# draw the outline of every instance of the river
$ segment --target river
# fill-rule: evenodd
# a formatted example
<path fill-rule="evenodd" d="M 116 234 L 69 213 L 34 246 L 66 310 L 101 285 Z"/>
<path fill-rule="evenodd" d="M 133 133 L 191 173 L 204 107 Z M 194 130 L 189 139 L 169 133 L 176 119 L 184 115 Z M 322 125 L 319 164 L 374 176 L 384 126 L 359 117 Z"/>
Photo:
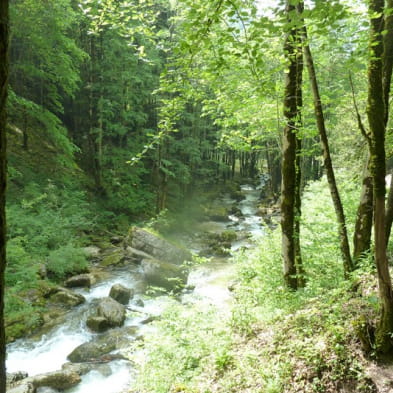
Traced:
<path fill-rule="evenodd" d="M 136 330 L 143 333 L 145 315 L 159 315 L 167 305 L 176 300 L 168 297 L 146 298 L 143 293 L 144 287 L 141 283 L 141 276 L 138 265 L 133 268 L 119 269 L 111 271 L 108 278 L 92 287 L 89 291 L 83 290 L 77 291 L 85 296 L 87 302 L 70 311 L 64 323 L 43 335 L 39 340 L 28 338 L 21 339 L 7 346 L 7 372 L 25 371 L 31 376 L 61 369 L 62 365 L 67 362 L 67 357 L 74 348 L 92 339 L 96 334 L 86 328 L 86 319 L 93 304 L 99 298 L 108 296 L 110 288 L 118 282 L 129 288 L 134 288 L 137 298 L 143 299 L 145 314 L 133 314 L 126 319 L 125 326 L 135 326 Z M 235 273 L 235 265 L 231 262 L 229 257 L 223 258 L 211 258 L 210 262 L 193 268 L 189 275 L 188 284 L 194 288 L 192 292 L 184 295 L 180 301 L 202 301 L 220 306 L 230 304 L 231 294 L 228 288 L 228 283 Z M 225 223 L 212 221 L 204 222 L 198 230 L 205 230 L 218 232 L 229 229 L 244 234 L 241 239 L 232 243 L 232 253 L 242 247 L 251 247 L 253 242 L 253 237 L 263 236 L 264 228 L 261 224 L 261 218 L 257 214 L 257 207 L 261 189 L 249 184 L 240 186 L 245 198 L 237 204 L 242 213 L 240 217 L 230 215 Z M 82 377 L 82 382 L 73 388 L 65 391 L 69 393 L 120 393 L 132 384 L 133 370 L 129 362 L 125 360 L 116 360 L 97 367 Z M 217 203 L 228 207 L 236 203 L 226 194 Z M 39 388 L 37 393 L 55 392 L 47 388 Z M 192 251 L 199 251 L 198 246 Z"/>

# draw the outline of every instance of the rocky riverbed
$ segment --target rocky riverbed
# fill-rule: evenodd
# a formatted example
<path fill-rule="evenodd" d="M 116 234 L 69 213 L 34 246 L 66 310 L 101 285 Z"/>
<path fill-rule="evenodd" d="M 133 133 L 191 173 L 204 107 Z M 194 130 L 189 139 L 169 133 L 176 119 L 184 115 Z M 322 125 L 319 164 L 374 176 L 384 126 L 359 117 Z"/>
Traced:
<path fill-rule="evenodd" d="M 63 287 L 51 288 L 47 295 L 53 304 L 44 327 L 34 337 L 18 340 L 8 346 L 7 368 L 9 373 L 9 392 L 55 392 L 60 390 L 77 393 L 92 392 L 119 393 L 132 383 L 133 369 L 125 350 L 131 341 L 143 339 L 143 327 L 160 315 L 168 305 L 176 301 L 202 301 L 223 305 L 229 310 L 231 296 L 229 284 L 235 275 L 235 267 L 228 259 L 231 253 L 242 247 L 252 246 L 252 236 L 263 236 L 264 227 L 258 208 L 260 190 L 251 185 L 242 185 L 236 200 L 227 195 L 217 200 L 204 221 L 199 223 L 195 229 L 195 235 L 188 239 L 188 247 L 194 252 L 211 258 L 209 262 L 195 266 L 183 262 L 193 260 L 190 251 L 148 230 L 134 227 L 123 239 L 118 239 L 113 247 L 102 251 L 91 247 L 90 252 L 95 254 L 96 261 L 91 272 L 73 277 L 66 281 Z M 157 292 L 160 296 L 148 297 L 145 290 L 152 287 L 165 289 Z M 166 294 L 176 294 L 175 298 Z"/>

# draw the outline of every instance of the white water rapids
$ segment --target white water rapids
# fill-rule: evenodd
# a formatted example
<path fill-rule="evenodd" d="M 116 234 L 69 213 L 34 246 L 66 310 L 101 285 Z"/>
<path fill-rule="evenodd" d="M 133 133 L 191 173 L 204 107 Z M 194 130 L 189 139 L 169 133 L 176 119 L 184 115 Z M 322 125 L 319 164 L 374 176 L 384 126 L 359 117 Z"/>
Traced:
<path fill-rule="evenodd" d="M 109 278 L 102 282 L 95 285 L 89 290 L 78 290 L 86 299 L 86 303 L 71 310 L 67 315 L 65 323 L 42 336 L 39 341 L 28 338 L 21 339 L 7 346 L 7 372 L 26 371 L 30 376 L 60 369 L 63 364 L 67 362 L 67 357 L 77 346 L 92 339 L 96 335 L 86 328 L 86 319 L 93 302 L 99 298 L 108 296 L 110 289 L 114 284 L 119 283 L 129 288 L 134 288 L 138 298 L 143 298 L 146 313 L 156 315 L 161 313 L 165 307 L 173 301 L 165 297 L 161 297 L 154 299 L 146 299 L 141 292 L 140 272 L 125 269 L 111 272 Z M 211 263 L 198 266 L 192 270 L 187 283 L 195 287 L 194 291 L 183 296 L 183 302 L 193 301 L 197 298 L 211 304 L 221 305 L 230 301 L 231 295 L 227 287 L 228 277 L 234 276 L 235 266 L 223 258 L 213 258 Z M 72 393 L 120 393 L 130 386 L 134 377 L 130 363 L 124 360 L 116 360 L 104 365 L 99 366 L 82 377 L 82 383 L 65 392 Z M 264 229 L 261 225 L 261 217 L 256 216 L 260 190 L 250 185 L 243 185 L 241 188 L 246 198 L 238 204 L 243 217 L 229 216 L 227 223 L 212 223 L 222 230 L 229 229 L 257 236 L 263 235 Z M 143 334 L 143 329 L 137 315 L 127 317 L 126 326 L 138 326 Z M 244 240 L 240 240 L 233 243 L 232 250 L 236 250 L 251 243 L 249 238 L 245 237 Z M 220 202 L 224 206 L 234 205 L 235 201 L 225 196 Z M 44 393 L 49 390 L 41 387 L 38 393 Z"/>

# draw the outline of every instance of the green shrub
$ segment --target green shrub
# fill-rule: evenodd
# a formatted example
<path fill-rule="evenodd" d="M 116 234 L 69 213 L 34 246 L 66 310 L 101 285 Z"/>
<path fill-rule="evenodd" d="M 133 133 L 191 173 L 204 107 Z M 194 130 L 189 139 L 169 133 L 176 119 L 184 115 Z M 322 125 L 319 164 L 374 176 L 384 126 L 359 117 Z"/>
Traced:
<path fill-rule="evenodd" d="M 49 253 L 48 260 L 46 265 L 48 273 L 51 276 L 55 279 L 58 280 L 65 278 L 66 276 L 80 273 L 88 271 L 89 264 L 88 263 L 85 252 L 80 248 L 75 247 L 73 244 L 69 243 L 69 244 L 62 246 L 55 250 Z"/>

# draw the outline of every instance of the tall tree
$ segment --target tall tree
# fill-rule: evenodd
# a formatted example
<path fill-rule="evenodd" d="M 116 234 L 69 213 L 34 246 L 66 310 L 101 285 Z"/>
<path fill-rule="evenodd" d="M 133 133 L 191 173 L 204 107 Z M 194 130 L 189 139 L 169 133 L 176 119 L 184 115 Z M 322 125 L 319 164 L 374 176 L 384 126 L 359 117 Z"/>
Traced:
<path fill-rule="evenodd" d="M 4 0 L 0 2 L 0 393 L 6 393 L 6 372 L 5 368 L 6 354 L 4 319 L 4 279 L 6 259 L 5 250 L 6 237 L 5 232 L 6 225 L 5 218 L 5 201 L 6 179 L 6 104 L 7 94 L 8 72 L 8 39 L 9 35 L 8 26 L 8 0 Z"/>
<path fill-rule="evenodd" d="M 370 251 L 371 241 L 371 235 L 373 216 L 373 196 L 372 175 L 370 169 L 370 158 L 368 158 L 363 178 L 361 196 L 356 219 L 354 237 L 354 248 L 353 257 L 355 262 L 366 252 Z M 382 63 L 382 84 L 384 104 L 384 118 L 385 130 L 388 123 L 389 117 L 389 101 L 391 86 L 393 59 L 393 0 L 387 0 L 385 12 L 383 16 L 384 27 L 383 44 L 384 47 L 381 59 Z M 386 205 L 385 232 L 385 240 L 388 244 L 393 218 L 393 181 L 389 191 L 389 196 Z M 358 125 L 361 132 L 366 139 L 368 139 L 367 132 L 362 122 L 355 99 L 352 78 L 350 77 L 352 88 L 355 109 L 357 113 Z"/>
<path fill-rule="evenodd" d="M 286 119 L 286 124 L 283 133 L 282 177 L 281 204 L 282 251 L 284 266 L 284 281 L 289 288 L 296 289 L 303 284 L 301 262 L 301 256 L 299 239 L 300 235 L 299 223 L 300 215 L 300 168 L 299 161 L 301 145 L 299 131 L 301 124 L 302 86 L 303 58 L 301 40 L 301 31 L 295 14 L 296 8 L 291 0 L 287 0 L 285 9 L 289 30 L 286 37 L 284 49 L 288 65 L 285 80 L 284 107 L 284 115 Z"/>
<path fill-rule="evenodd" d="M 324 165 L 327 177 L 331 195 L 337 219 L 339 230 L 340 247 L 344 268 L 344 275 L 348 278 L 348 274 L 353 270 L 353 264 L 351 256 L 346 225 L 346 221 L 343 207 L 337 185 L 333 166 L 330 152 L 330 148 L 326 129 L 324 112 L 317 79 L 316 72 L 312 55 L 307 36 L 307 27 L 303 26 L 303 40 L 305 61 L 306 61 L 313 96 L 315 116 L 323 153 Z"/>
<path fill-rule="evenodd" d="M 369 0 L 370 27 L 368 77 L 368 90 L 367 113 L 370 130 L 368 137 L 370 153 L 371 172 L 373 181 L 374 199 L 374 254 L 378 277 L 380 304 L 380 317 L 376 333 L 376 345 L 378 353 L 386 353 L 393 349 L 392 335 L 393 331 L 393 293 L 386 251 L 385 210 L 385 176 L 386 172 L 385 153 L 385 100 L 383 86 L 383 70 L 384 40 L 383 36 L 384 28 L 384 0 Z"/>
<path fill-rule="evenodd" d="M 386 6 L 385 23 L 384 48 L 384 54 L 383 58 L 384 62 L 383 69 L 383 82 L 385 106 L 385 127 L 387 126 L 389 119 L 389 101 L 391 86 L 393 63 L 393 0 L 387 0 Z M 393 220 L 393 182 L 391 182 L 386 207 L 386 220 L 385 224 L 386 242 L 388 244 Z"/>

